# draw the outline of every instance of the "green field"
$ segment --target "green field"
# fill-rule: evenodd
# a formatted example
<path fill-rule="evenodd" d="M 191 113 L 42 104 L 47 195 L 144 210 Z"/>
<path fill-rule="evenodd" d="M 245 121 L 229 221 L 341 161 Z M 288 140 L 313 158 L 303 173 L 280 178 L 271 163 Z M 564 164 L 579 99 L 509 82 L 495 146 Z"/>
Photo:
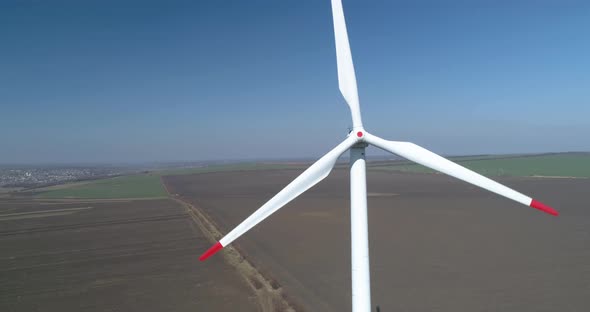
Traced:
<path fill-rule="evenodd" d="M 52 187 L 40 192 L 37 197 L 50 199 L 67 198 L 90 199 L 110 199 L 133 198 L 162 198 L 168 195 L 161 182 L 160 176 L 229 171 L 260 170 L 298 168 L 302 167 L 297 165 L 265 164 L 241 163 L 243 164 L 220 165 L 196 168 L 187 168 L 156 171 L 146 174 L 133 175 L 97 180 L 84 183 L 74 183 L 71 185 L 64 185 L 56 188 Z"/>
<path fill-rule="evenodd" d="M 237 163 L 239 164 L 217 165 L 202 167 L 190 168 L 170 169 L 159 171 L 153 172 L 163 176 L 168 175 L 179 175 L 188 174 L 207 173 L 217 172 L 234 171 L 240 171 L 263 170 L 286 169 L 303 169 L 308 167 L 308 165 L 304 165 L 276 164 L 251 163 Z"/>
<path fill-rule="evenodd" d="M 161 183 L 159 175 L 142 174 L 97 180 L 84 184 L 50 190 L 40 193 L 37 197 L 46 198 L 72 198 L 95 199 L 139 198 L 151 198 L 166 197 L 167 194 Z"/>
<path fill-rule="evenodd" d="M 517 156 L 506 158 L 489 158 L 485 159 L 469 160 L 453 159 L 458 163 L 479 173 L 490 176 L 544 176 L 565 177 L 590 178 L 590 154 L 548 154 L 550 155 L 528 156 Z M 423 166 L 404 162 L 397 164 L 370 167 L 371 170 L 387 170 L 430 173 L 435 172 Z"/>
<path fill-rule="evenodd" d="M 214 172 L 282 169 L 294 169 L 303 170 L 308 165 L 268 164 L 242 163 L 240 164 L 220 165 L 196 168 L 172 169 L 152 172 L 147 174 L 133 175 L 99 180 L 78 184 L 66 185 L 41 191 L 37 196 L 41 198 L 70 198 L 93 199 L 142 198 L 160 198 L 168 196 L 159 177 L 167 175 L 193 174 Z M 488 176 L 544 176 L 590 178 L 590 154 L 549 154 L 551 155 L 528 156 L 510 156 L 502 158 L 498 156 L 457 157 L 452 159 L 470 169 Z M 382 165 L 370 165 L 368 170 L 388 170 L 410 172 L 432 173 L 433 171 L 425 167 L 407 162 L 400 161 L 392 164 Z"/>

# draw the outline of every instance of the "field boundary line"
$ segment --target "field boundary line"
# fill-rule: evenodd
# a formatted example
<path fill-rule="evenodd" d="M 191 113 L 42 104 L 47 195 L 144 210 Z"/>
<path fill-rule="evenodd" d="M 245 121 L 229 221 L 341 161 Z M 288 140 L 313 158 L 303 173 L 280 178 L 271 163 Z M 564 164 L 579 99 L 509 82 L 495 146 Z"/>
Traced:
<path fill-rule="evenodd" d="M 226 263 L 235 268 L 240 275 L 255 293 L 260 308 L 262 312 L 273 312 L 278 311 L 293 312 L 297 311 L 302 312 L 302 308 L 296 307 L 286 299 L 285 293 L 282 287 L 275 281 L 266 277 L 233 246 L 226 246 L 221 252 Z M 165 182 L 163 177 L 161 177 L 161 183 L 171 199 L 175 201 L 184 207 L 191 218 L 211 243 L 215 243 L 223 236 L 214 221 L 200 208 L 172 193 Z"/>

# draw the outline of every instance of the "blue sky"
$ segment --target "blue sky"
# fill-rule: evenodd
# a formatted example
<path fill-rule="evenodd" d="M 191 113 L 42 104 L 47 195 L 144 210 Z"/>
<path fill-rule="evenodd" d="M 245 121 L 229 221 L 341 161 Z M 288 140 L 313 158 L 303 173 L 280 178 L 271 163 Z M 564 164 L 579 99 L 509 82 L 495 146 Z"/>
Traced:
<path fill-rule="evenodd" d="M 318 157 L 341 141 L 351 123 L 348 108 L 338 92 L 330 1 L 231 1 L 51 1 L 2 1 L 0 9 L 0 163 L 65 162 L 116 162 Z M 388 139 L 409 140 L 442 154 L 517 153 L 590 150 L 590 3 L 583 1 L 450 1 L 343 1 L 357 75 L 364 124 L 367 130 Z"/>

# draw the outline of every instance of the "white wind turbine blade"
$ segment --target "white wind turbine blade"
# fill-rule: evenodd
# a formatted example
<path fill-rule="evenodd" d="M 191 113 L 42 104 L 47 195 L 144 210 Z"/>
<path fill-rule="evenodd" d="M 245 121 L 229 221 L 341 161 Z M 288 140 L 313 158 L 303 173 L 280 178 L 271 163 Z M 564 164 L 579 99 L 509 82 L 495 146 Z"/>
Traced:
<path fill-rule="evenodd" d="M 340 155 L 350 148 L 357 140 L 353 135 L 349 135 L 349 137 L 317 161 L 283 189 L 257 210 L 203 254 L 199 259 L 203 261 L 236 239 L 273 213 L 322 180 L 330 173 Z"/>
<path fill-rule="evenodd" d="M 336 49 L 339 87 L 342 94 L 349 106 L 352 116 L 353 128 L 362 128 L 362 124 L 356 78 L 349 42 L 345 20 L 341 0 L 332 0 L 332 7 Z"/>
<path fill-rule="evenodd" d="M 552 215 L 557 216 L 558 212 L 552 208 L 512 189 L 448 160 L 413 143 L 409 142 L 388 141 L 373 135 L 366 133 L 365 138 L 366 142 L 384 150 L 398 155 L 419 164 L 462 180 L 523 204 L 542 211 Z"/>

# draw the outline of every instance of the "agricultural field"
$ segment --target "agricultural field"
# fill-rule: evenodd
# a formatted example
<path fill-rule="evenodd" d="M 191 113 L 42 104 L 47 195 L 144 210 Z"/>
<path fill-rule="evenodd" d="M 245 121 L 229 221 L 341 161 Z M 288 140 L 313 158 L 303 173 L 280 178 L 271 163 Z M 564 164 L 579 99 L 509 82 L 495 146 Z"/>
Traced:
<path fill-rule="evenodd" d="M 238 163 L 236 164 L 214 165 L 203 167 L 188 168 L 172 169 L 153 172 L 161 176 L 172 175 L 198 174 L 201 173 L 224 172 L 229 172 L 265 170 L 290 169 L 303 169 L 307 167 L 306 165 L 298 163 L 282 164 L 284 163 Z"/>
<path fill-rule="evenodd" d="M 149 198 L 154 199 L 167 197 L 167 194 L 161 183 L 161 176 L 168 175 L 176 175 L 193 174 L 213 172 L 267 170 L 287 169 L 290 168 L 295 169 L 304 168 L 300 165 L 268 164 L 245 163 L 241 164 L 220 165 L 196 168 L 187 168 L 168 170 L 155 171 L 148 173 L 111 178 L 92 181 L 79 182 L 44 188 L 35 191 L 39 198 L 51 199 L 68 198 L 91 199 L 113 199 L 136 198 Z"/>
<path fill-rule="evenodd" d="M 552 179 L 529 177 L 498 177 L 499 181 L 551 205 L 559 210 L 561 216 L 553 217 L 443 175 L 407 173 L 381 170 L 367 173 L 371 259 L 372 302 L 384 311 L 510 311 L 518 312 L 549 311 L 585 311 L 590 309 L 590 252 L 586 243 L 590 240 L 590 211 L 586 200 L 590 179 Z M 329 177 L 258 225 L 234 243 L 255 266 L 275 279 L 297 305 L 308 311 L 350 311 L 350 258 L 349 183 L 347 169 L 335 169 Z M 261 171 L 225 172 L 163 177 L 170 192 L 200 208 L 217 224 L 222 233 L 228 232 L 275 194 L 300 172 L 295 170 L 269 170 Z M 225 249 L 206 262 L 223 261 Z"/>
<path fill-rule="evenodd" d="M 259 311 L 266 304 L 266 311 L 273 311 L 287 303 L 297 311 L 350 311 L 350 237 L 348 173 L 344 158 L 328 178 L 260 224 L 233 245 L 204 262 L 198 262 L 197 257 L 210 246 L 212 237 L 229 231 L 305 169 L 307 164 L 238 164 L 169 170 L 47 187 L 12 198 L 7 193 L 0 201 L 0 249 L 4 280 L 0 285 L 0 310 L 27 311 L 43 306 L 46 311 L 80 310 L 99 311 L 113 309 L 157 311 L 162 310 L 189 311 L 206 307 L 210 310 L 224 311 L 237 304 L 244 311 Z M 590 187 L 588 155 L 576 154 L 530 156 L 478 156 L 453 159 L 553 206 L 562 214 L 553 218 L 443 175 L 421 174 L 427 171 L 400 161 L 370 163 L 368 175 L 369 212 L 373 302 L 384 311 L 530 311 L 589 310 L 590 256 L 586 242 L 590 241 L 590 213 L 584 199 Z M 261 290 L 271 292 L 271 297 L 258 297 Z M 199 222 L 189 211 L 203 213 Z"/>
<path fill-rule="evenodd" d="M 290 311 L 281 291 L 271 284 L 252 267 L 235 267 L 225 261 L 202 263 L 198 261 L 199 252 L 211 245 L 211 238 L 203 232 L 190 207 L 170 196 L 161 182 L 161 176 L 171 172 L 159 172 L 50 186 L 31 192 L 5 194 L 0 200 L 0 264 L 3 280 L 0 284 L 0 311 L 30 311 L 34 310 L 55 311 L 108 311 L 112 310 L 133 311 L 230 311 L 239 306 L 240 311 Z M 260 165 L 219 167 L 173 171 L 178 174 L 207 171 L 256 170 Z"/>
<path fill-rule="evenodd" d="M 551 177 L 563 177 L 590 178 L 590 154 L 584 153 L 566 153 L 562 154 L 555 154 L 528 156 L 490 156 L 480 159 L 451 158 L 462 165 L 479 173 L 490 176 L 528 176 Z M 370 170 L 386 170 L 412 172 L 434 173 L 434 171 L 423 166 L 406 162 L 397 162 L 391 164 L 370 166 Z"/>
<path fill-rule="evenodd" d="M 217 165 L 213 166 L 155 171 L 150 173 L 119 177 L 79 183 L 74 183 L 41 189 L 37 191 L 39 198 L 94 198 L 98 199 L 115 198 L 162 198 L 167 196 L 160 180 L 162 176 L 198 174 L 221 172 L 234 172 L 268 170 L 303 170 L 309 165 L 305 164 L 290 164 L 270 163 L 266 164 L 254 163 L 241 163 L 239 164 Z M 452 157 L 453 160 L 464 166 L 482 174 L 490 176 L 522 176 L 590 178 L 590 154 L 578 153 L 525 156 L 512 155 Z M 369 171 L 381 171 L 379 170 L 421 173 L 435 173 L 431 169 L 404 161 L 396 161 L 392 162 L 383 162 L 369 163 Z"/>
<path fill-rule="evenodd" d="M 85 183 L 71 185 L 70 187 L 66 186 L 58 188 L 53 188 L 49 190 L 40 192 L 37 197 L 48 199 L 53 198 L 72 198 L 95 199 L 140 198 L 163 198 L 167 196 L 166 192 L 163 188 L 161 184 L 159 175 L 145 174 L 134 175 L 98 180 Z"/>
<path fill-rule="evenodd" d="M 255 312 L 260 310 L 248 284 L 225 262 L 212 262 L 201 266 L 198 260 L 198 251 L 210 245 L 210 241 L 203 234 L 183 207 L 170 199 L 142 200 L 73 200 L 63 201 L 20 198 L 18 199 L 0 199 L 0 311 L 230 311 L 237 305 L 241 311 Z"/>

